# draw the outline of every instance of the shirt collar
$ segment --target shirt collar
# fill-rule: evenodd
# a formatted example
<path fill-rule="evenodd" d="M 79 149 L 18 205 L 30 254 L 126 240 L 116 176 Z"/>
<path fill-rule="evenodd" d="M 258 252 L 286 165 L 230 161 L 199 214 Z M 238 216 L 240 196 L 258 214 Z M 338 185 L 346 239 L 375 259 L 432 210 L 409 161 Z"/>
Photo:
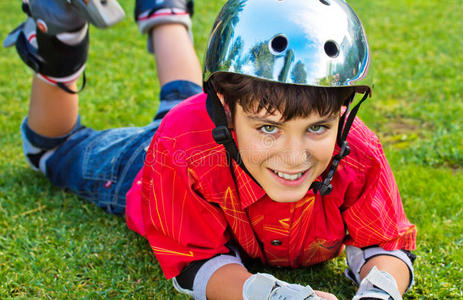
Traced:
<path fill-rule="evenodd" d="M 241 208 L 244 209 L 248 207 L 265 196 L 266 194 L 265 190 L 258 185 L 246 172 L 233 161 L 233 168 L 236 180 L 239 195 L 240 199 Z"/>

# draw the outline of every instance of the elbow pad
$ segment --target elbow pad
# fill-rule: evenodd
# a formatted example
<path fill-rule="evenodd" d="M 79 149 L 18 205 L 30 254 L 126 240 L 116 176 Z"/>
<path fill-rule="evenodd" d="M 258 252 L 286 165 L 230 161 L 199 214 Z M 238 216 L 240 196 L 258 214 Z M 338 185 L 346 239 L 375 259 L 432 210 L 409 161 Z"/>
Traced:
<path fill-rule="evenodd" d="M 173 287 L 179 292 L 188 295 L 194 299 L 199 300 L 206 300 L 206 289 L 208 281 L 214 272 L 223 266 L 229 264 L 236 264 L 243 265 L 238 252 L 235 248 L 228 246 L 230 252 L 226 254 L 219 254 L 209 259 L 192 262 L 183 269 L 181 273 L 172 279 Z"/>
<path fill-rule="evenodd" d="M 345 275 L 355 283 L 358 285 L 360 284 L 360 270 L 363 265 L 370 259 L 376 256 L 383 255 L 388 255 L 396 257 L 400 259 L 408 266 L 410 273 L 410 282 L 407 288 L 407 292 L 414 283 L 414 272 L 413 263 L 416 257 L 410 251 L 396 250 L 391 251 L 385 250 L 378 246 L 370 247 L 363 249 L 358 248 L 353 246 L 346 246 L 346 255 L 347 263 L 350 268 L 346 270 Z"/>
<path fill-rule="evenodd" d="M 248 278 L 245 282 L 243 288 L 243 300 L 271 300 L 288 299 L 321 300 L 321 298 L 317 296 L 310 286 L 304 286 L 297 284 L 291 284 L 284 281 L 280 280 L 269 274 L 261 273 L 257 273 Z"/>
<path fill-rule="evenodd" d="M 373 267 L 365 278 L 361 282 L 358 291 L 352 300 L 372 299 L 385 300 L 402 300 L 402 297 L 399 291 L 395 280 L 392 275 L 386 272 L 378 270 L 376 267 Z"/>

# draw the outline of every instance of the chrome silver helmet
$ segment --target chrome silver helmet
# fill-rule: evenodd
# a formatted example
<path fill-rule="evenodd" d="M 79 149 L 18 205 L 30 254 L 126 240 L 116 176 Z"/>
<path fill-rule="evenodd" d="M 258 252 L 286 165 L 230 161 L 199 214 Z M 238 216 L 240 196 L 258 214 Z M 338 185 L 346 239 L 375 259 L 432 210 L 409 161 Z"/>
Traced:
<path fill-rule="evenodd" d="M 332 189 L 331 182 L 340 160 L 351 152 L 346 139 L 359 107 L 372 92 L 372 75 L 370 64 L 370 52 L 366 34 L 358 17 L 344 0 L 229 0 L 222 9 L 216 20 L 209 40 L 204 67 L 204 87 L 207 94 L 206 107 L 215 127 L 212 131 L 212 136 L 217 143 L 223 145 L 230 156 L 245 172 L 259 184 L 248 171 L 241 158 L 236 144 L 228 127 L 227 118 L 223 107 L 209 80 L 213 74 L 221 72 L 234 73 L 280 83 L 303 85 L 315 87 L 355 87 L 354 92 L 345 103 L 347 107 L 340 119 L 337 140 L 340 149 L 339 153 L 333 156 L 332 162 L 322 181 L 315 181 L 310 188 L 322 195 L 328 195 Z M 349 107 L 356 92 L 365 94 L 351 111 Z"/>
<path fill-rule="evenodd" d="M 209 40 L 204 67 L 204 79 L 205 83 L 215 72 L 228 72 L 246 75 L 276 82 L 323 87 L 339 87 L 350 86 L 359 87 L 355 91 L 371 93 L 372 83 L 372 73 L 370 69 L 370 52 L 367 38 L 360 20 L 350 6 L 344 0 L 229 0 L 222 9 L 216 20 Z"/>

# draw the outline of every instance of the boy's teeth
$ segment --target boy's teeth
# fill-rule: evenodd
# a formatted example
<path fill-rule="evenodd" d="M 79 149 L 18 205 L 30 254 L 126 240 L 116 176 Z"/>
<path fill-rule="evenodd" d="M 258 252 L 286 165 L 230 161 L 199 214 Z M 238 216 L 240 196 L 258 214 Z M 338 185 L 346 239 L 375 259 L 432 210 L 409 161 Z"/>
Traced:
<path fill-rule="evenodd" d="M 296 174 L 292 175 L 281 172 L 275 171 L 273 172 L 278 175 L 278 176 L 287 180 L 291 180 L 293 181 L 299 179 L 303 174 L 303 172 L 301 173 Z"/>

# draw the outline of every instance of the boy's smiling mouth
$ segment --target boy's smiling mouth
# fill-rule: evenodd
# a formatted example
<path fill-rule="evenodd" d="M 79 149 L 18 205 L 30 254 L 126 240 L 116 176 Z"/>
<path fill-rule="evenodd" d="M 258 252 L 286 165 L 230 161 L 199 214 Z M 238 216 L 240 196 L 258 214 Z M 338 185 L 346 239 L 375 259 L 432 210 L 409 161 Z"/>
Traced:
<path fill-rule="evenodd" d="M 273 169 L 271 169 L 269 168 L 270 171 L 280 179 L 282 179 L 285 181 L 298 184 L 303 181 L 303 179 L 305 179 L 307 172 L 310 168 L 303 171 L 297 172 L 290 172 L 292 173 L 283 172 Z M 300 179 L 303 177 L 304 177 L 301 181 Z"/>

